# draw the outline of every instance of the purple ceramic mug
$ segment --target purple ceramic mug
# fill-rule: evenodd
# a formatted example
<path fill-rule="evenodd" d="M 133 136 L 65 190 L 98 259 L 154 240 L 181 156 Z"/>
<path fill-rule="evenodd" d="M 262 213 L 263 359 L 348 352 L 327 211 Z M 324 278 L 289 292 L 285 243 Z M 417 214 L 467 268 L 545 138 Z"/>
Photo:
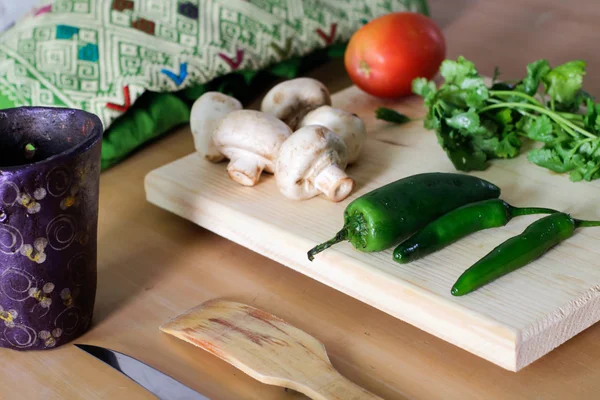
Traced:
<path fill-rule="evenodd" d="M 0 346 L 19 350 L 48 349 L 68 342 L 84 333 L 90 325 L 95 301 L 97 277 L 96 272 L 98 203 L 102 125 L 98 117 L 85 111 L 62 108 L 23 107 L 0 110 Z"/>

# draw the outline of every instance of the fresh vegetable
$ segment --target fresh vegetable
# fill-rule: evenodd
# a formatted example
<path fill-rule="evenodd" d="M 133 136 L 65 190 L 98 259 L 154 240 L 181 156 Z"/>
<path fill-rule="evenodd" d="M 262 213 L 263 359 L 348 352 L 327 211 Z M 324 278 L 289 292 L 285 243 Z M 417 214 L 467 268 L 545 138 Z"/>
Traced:
<path fill-rule="evenodd" d="M 351 192 L 354 186 L 354 182 L 344 171 L 347 165 L 348 153 L 346 146 L 342 138 L 324 126 L 316 125 L 309 125 L 296 130 L 282 145 L 276 163 L 275 177 L 277 185 L 281 193 L 288 198 L 295 200 L 303 200 L 311 198 L 321 193 L 325 194 L 331 201 L 338 202 L 346 198 Z"/>
<path fill-rule="evenodd" d="M 262 112 L 251 110 L 236 110 L 227 114 L 218 122 L 212 136 L 216 149 L 230 161 L 227 167 L 227 171 L 231 179 L 245 186 L 253 186 L 257 184 L 263 171 L 273 173 L 275 169 L 275 163 L 281 146 L 292 133 L 289 127 L 280 120 L 271 115 Z"/>
<path fill-rule="evenodd" d="M 337 243 L 347 240 L 359 251 L 372 252 L 384 250 L 393 246 L 428 223 L 453 209 L 472 202 L 500 197 L 500 188 L 487 181 L 473 176 L 450 173 L 423 173 L 398 180 L 370 192 L 352 201 L 344 210 L 344 226 L 332 239 L 315 247 L 308 252 L 308 258 L 312 261 L 315 255 Z"/>
<path fill-rule="evenodd" d="M 433 20 L 421 14 L 406 12 L 398 12 L 384 15 L 373 20 L 362 27 L 354 33 L 349 42 L 345 54 L 345 67 L 352 81 L 364 91 L 374 96 L 390 98 L 404 96 L 411 94 L 411 83 L 414 78 L 419 77 L 431 78 L 437 73 L 446 53 L 445 42 L 442 32 Z"/>
<path fill-rule="evenodd" d="M 382 120 L 393 123 L 398 124 L 403 124 L 409 122 L 411 119 L 407 116 L 396 111 L 388 108 L 383 107 L 379 107 L 376 111 L 376 118 Z"/>
<path fill-rule="evenodd" d="M 363 149 L 367 136 L 367 132 L 364 122 L 355 114 L 326 105 L 324 105 L 308 113 L 300 122 L 299 127 L 311 125 L 320 125 L 329 129 L 334 132 L 343 139 L 348 151 L 348 165 L 357 161 Z"/>
<path fill-rule="evenodd" d="M 190 118 L 190 126 L 194 141 L 196 151 L 204 158 L 210 161 L 215 162 L 223 161 L 225 157 L 218 150 L 215 146 L 213 140 L 212 135 L 219 121 L 227 114 L 233 111 L 243 109 L 242 104 L 236 99 L 219 92 L 210 91 L 205 93 L 196 100 L 192 106 Z"/>
<path fill-rule="evenodd" d="M 330 94 L 326 86 L 319 81 L 312 78 L 302 77 L 284 81 L 274 86 L 264 97 L 261 104 L 261 111 L 273 115 L 284 122 L 294 131 L 297 129 L 300 122 L 307 113 L 323 105 L 332 105 L 331 101 Z"/>
<path fill-rule="evenodd" d="M 539 142 L 544 146 L 528 152 L 528 158 L 531 162 L 558 173 L 569 173 L 572 181 L 589 180 L 600 178 L 600 120 L 598 116 L 600 108 L 582 88 L 585 65 L 584 61 L 573 61 L 551 68 L 546 60 L 539 60 L 527 65 L 527 75 L 516 83 L 495 81 L 488 87 L 472 63 L 461 56 L 456 61 L 446 60 L 441 65 L 440 72 L 445 81 L 438 90 L 433 82 L 423 78 L 413 80 L 413 92 L 423 97 L 428 111 L 425 121 L 425 127 L 436 131 L 439 142 L 456 168 L 461 171 L 482 170 L 488 168 L 488 160 L 496 158 L 512 158 L 519 155 L 523 139 Z M 545 91 L 541 94 L 536 94 L 540 83 Z M 583 105 L 585 112 L 578 112 Z"/>
<path fill-rule="evenodd" d="M 558 211 L 545 208 L 520 208 L 514 207 L 500 199 L 492 199 L 468 204 L 453 210 L 433 221 L 396 247 L 393 253 L 394 260 L 400 263 L 408 263 L 439 250 L 474 232 L 486 229 L 504 226 L 514 217 L 533 214 L 550 214 Z"/>
<path fill-rule="evenodd" d="M 542 255 L 555 245 L 571 237 L 577 227 L 585 227 L 600 226 L 600 221 L 584 221 L 573 219 L 570 215 L 563 213 L 555 213 L 536 221 L 526 228 L 522 234 L 511 238 L 498 246 L 463 273 L 452 287 L 451 292 L 453 296 L 461 296 L 469 293 L 481 287 L 494 280 L 528 264 Z"/>

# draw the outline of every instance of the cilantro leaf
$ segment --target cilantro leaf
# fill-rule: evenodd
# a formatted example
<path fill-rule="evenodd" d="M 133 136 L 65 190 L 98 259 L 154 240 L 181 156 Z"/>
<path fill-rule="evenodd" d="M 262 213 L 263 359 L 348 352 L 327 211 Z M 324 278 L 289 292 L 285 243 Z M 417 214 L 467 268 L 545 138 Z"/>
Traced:
<path fill-rule="evenodd" d="M 587 161 L 589 162 L 587 164 L 586 163 L 587 169 L 583 177 L 584 180 L 589 181 L 600 178 L 600 163 L 595 163 L 591 161 Z"/>
<path fill-rule="evenodd" d="M 497 112 L 493 117 L 497 122 L 503 126 L 509 125 L 513 122 L 512 113 L 511 109 L 507 108 L 504 108 Z"/>
<path fill-rule="evenodd" d="M 568 168 L 566 168 L 561 158 L 555 149 L 551 148 L 532 149 L 528 154 L 528 160 L 542 167 L 547 168 L 555 172 L 560 173 L 568 172 Z"/>
<path fill-rule="evenodd" d="M 460 88 L 467 91 L 467 95 L 463 97 L 465 97 L 465 102 L 468 107 L 472 107 L 479 108 L 483 106 L 485 102 L 489 97 L 489 93 L 481 76 L 476 78 L 467 78 L 462 81 Z"/>
<path fill-rule="evenodd" d="M 477 135 L 472 138 L 472 146 L 476 149 L 490 156 L 494 156 L 496 154 L 496 150 L 499 144 L 499 138 L 494 136 L 490 137 L 486 137 L 479 135 Z"/>
<path fill-rule="evenodd" d="M 530 138 L 534 140 L 549 144 L 555 140 L 555 136 L 552 135 L 553 129 L 552 124 L 550 120 L 546 115 L 541 115 L 543 116 L 532 118 L 534 117 L 528 117 L 521 120 L 525 122 L 521 126 L 521 128 L 526 135 Z"/>
<path fill-rule="evenodd" d="M 571 173 L 571 180 L 575 181 L 584 180 L 588 181 L 600 178 L 600 138 L 592 141 L 586 141 L 583 143 L 580 142 L 573 145 L 578 147 L 578 153 L 572 156 L 570 164 L 574 170 Z"/>
<path fill-rule="evenodd" d="M 437 90 L 434 81 L 429 81 L 425 78 L 421 77 L 413 80 L 412 85 L 412 92 L 423 97 L 427 97 L 431 93 Z"/>
<path fill-rule="evenodd" d="M 426 129 L 435 130 L 437 131 L 440 127 L 441 123 L 441 119 L 438 118 L 434 115 L 429 115 L 425 118 L 424 122 L 424 126 Z"/>
<path fill-rule="evenodd" d="M 440 72 L 441 76 L 445 79 L 447 83 L 453 83 L 459 85 L 463 82 L 464 79 L 471 77 L 475 77 L 479 76 L 479 75 L 473 63 L 467 60 L 460 55 L 456 61 L 450 60 L 444 60 L 440 67 Z"/>
<path fill-rule="evenodd" d="M 446 118 L 446 123 L 453 128 L 466 131 L 468 133 L 476 133 L 480 125 L 480 120 L 478 115 L 474 110 L 470 110 L 467 112 L 458 114 L 450 118 Z"/>
<path fill-rule="evenodd" d="M 521 141 L 515 132 L 511 132 L 503 137 L 499 142 L 496 148 L 496 156 L 503 158 L 512 158 L 516 157 L 519 153 L 521 146 Z"/>
<path fill-rule="evenodd" d="M 527 75 L 517 87 L 517 90 L 521 91 L 531 96 L 535 94 L 539 86 L 541 80 L 547 75 L 550 70 L 550 67 L 548 61 L 544 59 L 542 59 L 533 62 L 527 65 Z"/>
<path fill-rule="evenodd" d="M 567 107 L 574 104 L 582 88 L 583 78 L 585 71 L 586 64 L 584 61 L 576 60 L 558 66 L 550 70 L 546 75 L 542 77 L 542 81 L 545 85 L 546 91 L 555 102 Z"/>
<path fill-rule="evenodd" d="M 593 179 L 596 174 L 600 171 L 600 165 L 597 161 L 585 159 L 581 154 L 577 154 L 572 157 L 571 165 L 573 169 L 570 173 L 570 179 L 575 182 L 583 180 L 589 181 Z"/>
<path fill-rule="evenodd" d="M 579 152 L 587 157 L 594 158 L 600 160 L 600 139 L 597 139 L 597 140 L 586 142 L 582 144 L 579 147 Z"/>
<path fill-rule="evenodd" d="M 587 98 L 586 101 L 587 110 L 584 119 L 584 127 L 592 132 L 598 132 L 598 125 L 600 121 L 598 121 L 598 110 L 599 106 L 595 104 L 590 98 Z"/>

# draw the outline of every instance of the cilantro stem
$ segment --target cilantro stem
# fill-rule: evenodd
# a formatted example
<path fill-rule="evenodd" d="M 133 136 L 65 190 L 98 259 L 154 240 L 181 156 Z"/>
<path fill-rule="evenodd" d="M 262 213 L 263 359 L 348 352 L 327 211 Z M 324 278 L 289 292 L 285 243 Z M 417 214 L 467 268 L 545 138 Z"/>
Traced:
<path fill-rule="evenodd" d="M 562 112 L 554 111 L 562 117 L 566 119 L 573 120 L 582 120 L 584 117 L 584 115 L 567 112 Z"/>
<path fill-rule="evenodd" d="M 584 121 L 575 120 L 571 120 L 571 122 L 578 126 L 582 128 L 586 127 L 585 126 L 583 122 Z"/>
<path fill-rule="evenodd" d="M 555 121 L 563 125 L 563 128 L 567 127 L 571 128 L 570 130 L 564 129 L 569 132 L 575 131 L 580 133 L 586 137 L 595 139 L 598 137 L 573 123 L 561 116 L 555 112 L 547 109 L 543 107 L 531 104 L 510 102 L 506 102 L 504 103 L 500 103 L 489 105 L 478 111 L 480 112 L 484 112 L 492 109 L 508 107 L 509 108 L 522 108 L 534 110 L 542 114 L 546 115 Z"/>
<path fill-rule="evenodd" d="M 532 103 L 537 105 L 542 106 L 542 105 L 538 100 L 533 97 L 521 92 L 515 91 L 499 91 L 491 90 L 488 92 L 492 95 L 499 96 L 507 96 L 512 97 L 510 96 L 520 97 L 525 99 Z"/>
<path fill-rule="evenodd" d="M 531 117 L 535 117 L 535 115 L 528 112 L 524 110 L 517 110 L 519 109 L 515 110 L 515 111 L 522 115 L 526 115 Z M 494 99 L 492 98 L 490 98 L 485 101 L 496 104 L 503 103 L 501 100 Z"/>
<path fill-rule="evenodd" d="M 557 114 L 575 124 L 583 128 L 585 127 L 584 120 L 584 115 L 567 112 L 565 112 L 553 111 Z"/>

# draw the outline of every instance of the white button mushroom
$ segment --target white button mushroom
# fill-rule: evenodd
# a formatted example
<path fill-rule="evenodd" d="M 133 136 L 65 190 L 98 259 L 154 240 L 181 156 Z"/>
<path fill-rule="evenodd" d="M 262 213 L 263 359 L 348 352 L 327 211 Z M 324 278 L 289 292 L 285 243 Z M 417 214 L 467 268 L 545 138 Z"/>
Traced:
<path fill-rule="evenodd" d="M 345 142 L 348 152 L 348 164 L 354 163 L 358 158 L 362 150 L 367 137 L 366 127 L 362 120 L 355 114 L 350 113 L 346 111 L 334 108 L 328 105 L 324 105 L 308 113 L 302 120 L 299 125 L 301 127 L 309 125 L 321 125 L 326 127 L 340 136 Z"/>
<path fill-rule="evenodd" d="M 227 170 L 230 177 L 235 181 L 246 186 L 252 186 L 257 183 L 263 170 L 270 173 L 274 173 L 276 160 L 281 146 L 292 133 L 288 126 L 280 120 L 271 115 L 253 110 L 238 110 L 228 114 L 220 120 L 213 133 L 213 140 L 218 151 L 230 160 Z"/>
<path fill-rule="evenodd" d="M 308 199 L 323 193 L 332 201 L 339 202 L 348 196 L 353 189 L 354 181 L 344 173 L 347 163 L 347 149 L 342 139 L 332 131 L 323 126 L 317 125 L 310 125 L 299 129 L 290 136 L 281 147 L 278 159 L 277 158 L 275 176 L 278 187 L 283 195 L 291 199 L 298 200 Z"/>
<path fill-rule="evenodd" d="M 206 92 L 195 101 L 191 110 L 190 121 L 190 125 L 194 140 L 194 144 L 197 151 L 206 159 L 213 162 L 220 162 L 225 158 L 217 149 L 213 143 L 212 134 L 217 124 L 222 117 L 235 110 L 240 110 L 244 107 L 237 99 L 218 92 Z"/>
<path fill-rule="evenodd" d="M 292 130 L 296 130 L 300 121 L 309 112 L 323 105 L 331 105 L 331 98 L 328 90 L 322 83 L 315 79 L 302 77 L 285 81 L 274 86 L 265 96 L 261 105 L 261 111 L 271 114 L 288 124 Z"/>

